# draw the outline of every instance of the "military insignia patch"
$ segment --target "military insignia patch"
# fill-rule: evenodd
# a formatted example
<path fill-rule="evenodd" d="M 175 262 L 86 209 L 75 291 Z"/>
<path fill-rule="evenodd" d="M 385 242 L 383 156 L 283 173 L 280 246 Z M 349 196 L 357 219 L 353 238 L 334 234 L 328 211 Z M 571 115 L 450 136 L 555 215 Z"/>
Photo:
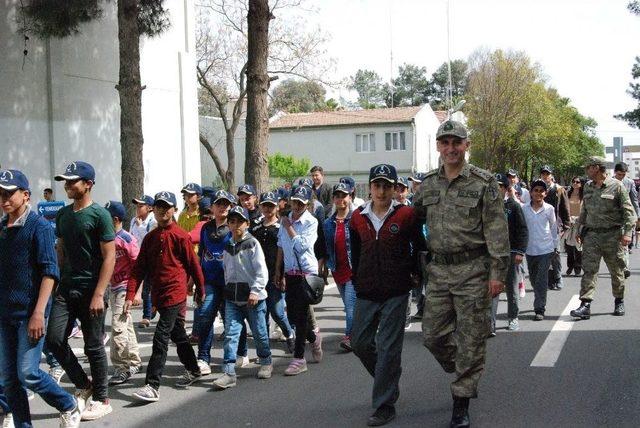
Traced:
<path fill-rule="evenodd" d="M 497 199 L 498 195 L 498 193 L 497 189 L 493 186 L 489 186 L 487 190 L 491 199 L 492 200 L 493 200 Z"/>
<path fill-rule="evenodd" d="M 452 122 L 451 121 L 447 121 L 444 126 L 443 129 L 446 131 L 451 131 L 454 127 Z"/>
<path fill-rule="evenodd" d="M 396 234 L 399 232 L 399 225 L 394 223 L 390 225 L 389 229 L 391 233 Z"/>

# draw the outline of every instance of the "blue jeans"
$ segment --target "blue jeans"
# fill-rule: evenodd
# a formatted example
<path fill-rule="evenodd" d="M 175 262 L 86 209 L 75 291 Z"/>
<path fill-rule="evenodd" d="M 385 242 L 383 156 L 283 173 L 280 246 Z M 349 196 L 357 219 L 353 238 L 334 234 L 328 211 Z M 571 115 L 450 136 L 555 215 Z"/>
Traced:
<path fill-rule="evenodd" d="M 10 413 L 10 409 L 6 399 L 6 396 L 4 395 L 4 391 L 1 384 L 0 385 L 0 407 L 2 410 L 4 414 Z"/>
<path fill-rule="evenodd" d="M 244 320 L 247 319 L 252 331 L 260 366 L 271 364 L 271 351 L 269 345 L 269 340 L 265 317 L 266 311 L 266 304 L 263 299 L 256 306 L 252 307 L 245 305 L 240 306 L 228 301 L 225 302 L 225 315 L 226 321 L 225 330 L 224 353 L 224 364 L 223 368 L 224 372 L 230 375 L 235 375 L 235 366 L 238 344 L 244 324 Z"/>
<path fill-rule="evenodd" d="M 193 331 L 198 333 L 199 340 L 198 347 L 198 359 L 210 364 L 211 356 L 211 348 L 213 343 L 214 333 L 213 325 L 215 320 L 216 315 L 220 307 L 223 300 L 223 289 L 217 286 L 205 284 L 205 298 L 203 304 L 194 311 L 194 324 Z"/>
<path fill-rule="evenodd" d="M 146 277 L 143 285 L 142 296 L 143 304 L 142 308 L 143 312 L 142 318 L 145 319 L 152 320 L 156 315 L 153 310 L 150 292 L 151 292 L 151 285 Z"/>
<path fill-rule="evenodd" d="M 348 281 L 347 283 L 343 284 L 338 284 L 337 288 L 338 288 L 342 300 L 345 307 L 346 321 L 345 336 L 351 336 L 353 321 L 353 316 L 356 300 L 356 293 L 352 281 Z"/>
<path fill-rule="evenodd" d="M 266 314 L 267 326 L 268 331 L 268 316 L 271 315 L 271 316 L 282 331 L 284 336 L 287 338 L 291 337 L 292 333 L 292 328 L 285 312 L 285 298 L 283 292 L 271 281 L 269 281 L 266 287 L 268 295 L 266 301 L 268 313 Z M 355 294 L 354 299 L 355 301 Z"/>
<path fill-rule="evenodd" d="M 25 386 L 41 396 L 46 403 L 61 412 L 75 409 L 76 402 L 73 396 L 60 387 L 48 374 L 39 369 L 40 360 L 44 339 L 33 342 L 28 336 L 28 320 L 20 320 L 6 319 L 0 321 L 0 382 L 3 386 L 9 408 L 14 417 L 14 424 L 18 427 L 31 427 L 30 411 Z"/>

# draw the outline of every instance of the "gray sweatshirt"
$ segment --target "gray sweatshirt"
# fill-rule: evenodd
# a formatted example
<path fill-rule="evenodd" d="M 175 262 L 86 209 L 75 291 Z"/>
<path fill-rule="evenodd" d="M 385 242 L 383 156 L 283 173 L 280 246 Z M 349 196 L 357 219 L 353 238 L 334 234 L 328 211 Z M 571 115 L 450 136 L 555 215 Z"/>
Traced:
<path fill-rule="evenodd" d="M 246 233 L 240 241 L 236 242 L 232 239 L 226 244 L 223 254 L 223 261 L 225 281 L 225 299 L 239 305 L 246 304 L 249 293 L 255 293 L 260 301 L 267 298 L 266 286 L 268 281 L 268 271 L 263 252 L 259 242 L 251 234 Z"/>

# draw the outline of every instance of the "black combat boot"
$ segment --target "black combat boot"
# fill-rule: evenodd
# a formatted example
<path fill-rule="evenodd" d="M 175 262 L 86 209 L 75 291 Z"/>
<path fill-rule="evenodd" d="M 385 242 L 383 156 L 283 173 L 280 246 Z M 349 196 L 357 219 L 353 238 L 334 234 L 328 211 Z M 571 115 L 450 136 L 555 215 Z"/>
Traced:
<path fill-rule="evenodd" d="M 459 397 L 453 396 L 453 409 L 451 421 L 450 428 L 461 428 L 470 427 L 470 422 L 468 409 L 469 405 L 469 398 L 465 397 Z"/>
<path fill-rule="evenodd" d="M 571 311 L 570 314 L 572 317 L 579 318 L 583 320 L 590 319 L 590 314 L 591 316 L 590 309 L 590 301 L 582 301 L 580 306 L 578 309 L 574 310 Z"/>
<path fill-rule="evenodd" d="M 616 298 L 614 303 L 615 307 L 613 314 L 613 315 L 618 316 L 624 316 L 625 314 L 625 310 L 623 298 Z"/>

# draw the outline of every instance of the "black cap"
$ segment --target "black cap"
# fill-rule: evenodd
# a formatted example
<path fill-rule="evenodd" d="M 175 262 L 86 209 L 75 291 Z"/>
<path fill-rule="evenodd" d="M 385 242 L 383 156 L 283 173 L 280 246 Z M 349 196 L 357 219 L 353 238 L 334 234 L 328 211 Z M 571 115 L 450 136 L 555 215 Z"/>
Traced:
<path fill-rule="evenodd" d="M 505 174 L 497 173 L 496 175 L 495 173 L 495 178 L 499 184 L 505 187 L 506 188 L 508 188 L 510 184 L 510 182 L 508 178 Z"/>
<path fill-rule="evenodd" d="M 532 181 L 530 188 L 532 190 L 536 187 L 542 187 L 545 191 L 549 188 L 548 187 L 545 181 L 539 179 Z"/>
<path fill-rule="evenodd" d="M 385 164 L 380 164 L 375 166 L 370 169 L 369 179 L 369 183 L 373 182 L 374 180 L 383 179 L 395 185 L 397 181 L 397 174 L 396 169 L 393 165 Z"/>

